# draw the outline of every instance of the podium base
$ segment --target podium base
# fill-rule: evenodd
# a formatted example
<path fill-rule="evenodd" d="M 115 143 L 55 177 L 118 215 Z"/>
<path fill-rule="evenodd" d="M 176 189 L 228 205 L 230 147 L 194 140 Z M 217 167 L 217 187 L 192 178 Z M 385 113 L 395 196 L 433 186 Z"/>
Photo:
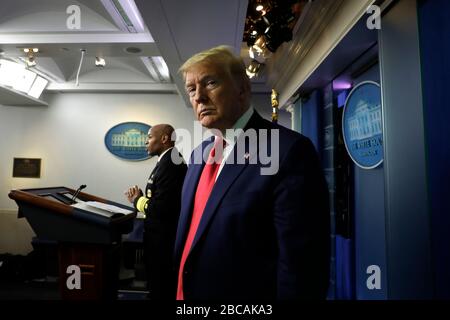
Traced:
<path fill-rule="evenodd" d="M 88 244 L 59 243 L 59 259 L 60 291 L 62 300 L 116 300 L 118 291 L 120 260 L 120 244 L 114 244 L 110 245 Z"/>

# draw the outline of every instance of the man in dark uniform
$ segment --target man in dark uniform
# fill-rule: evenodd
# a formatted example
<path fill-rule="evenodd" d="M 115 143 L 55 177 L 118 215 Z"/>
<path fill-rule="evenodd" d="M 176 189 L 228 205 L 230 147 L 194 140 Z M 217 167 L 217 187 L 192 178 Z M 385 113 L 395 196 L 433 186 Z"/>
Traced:
<path fill-rule="evenodd" d="M 152 127 L 148 133 L 147 149 L 150 156 L 158 156 L 158 161 L 149 178 L 144 194 L 138 186 L 130 187 L 125 193 L 128 199 L 140 213 L 145 214 L 144 227 L 144 247 L 145 265 L 150 299 L 174 299 L 176 290 L 176 277 L 173 266 L 173 251 L 180 208 L 182 186 L 187 169 L 181 155 L 174 146 L 174 128 L 167 124 L 161 124 Z"/>

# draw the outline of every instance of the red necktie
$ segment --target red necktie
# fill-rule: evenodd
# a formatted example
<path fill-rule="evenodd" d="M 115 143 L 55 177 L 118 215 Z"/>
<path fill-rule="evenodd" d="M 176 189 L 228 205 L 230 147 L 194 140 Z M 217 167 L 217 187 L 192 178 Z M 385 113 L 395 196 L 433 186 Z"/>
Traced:
<path fill-rule="evenodd" d="M 189 231 L 185 244 L 181 259 L 178 277 L 177 296 L 177 300 L 184 300 L 183 289 L 183 276 L 184 266 L 201 219 L 203 212 L 212 189 L 223 157 L 223 147 L 220 146 L 225 144 L 224 140 L 220 137 L 216 136 L 213 148 L 211 150 L 207 161 L 203 169 L 197 188 L 195 196 L 192 218 Z M 216 148 L 218 145 L 217 152 L 216 156 Z"/>

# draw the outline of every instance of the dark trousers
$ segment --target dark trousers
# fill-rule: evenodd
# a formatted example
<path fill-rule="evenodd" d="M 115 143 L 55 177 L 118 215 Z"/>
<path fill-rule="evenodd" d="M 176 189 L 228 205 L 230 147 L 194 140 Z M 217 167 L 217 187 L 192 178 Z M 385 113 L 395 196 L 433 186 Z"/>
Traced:
<path fill-rule="evenodd" d="M 173 269 L 173 256 L 174 236 L 170 237 L 161 230 L 154 228 L 146 229 L 144 233 L 144 255 L 147 280 L 147 287 L 149 291 L 149 298 L 157 300 L 175 300 L 176 294 L 176 278 Z"/>

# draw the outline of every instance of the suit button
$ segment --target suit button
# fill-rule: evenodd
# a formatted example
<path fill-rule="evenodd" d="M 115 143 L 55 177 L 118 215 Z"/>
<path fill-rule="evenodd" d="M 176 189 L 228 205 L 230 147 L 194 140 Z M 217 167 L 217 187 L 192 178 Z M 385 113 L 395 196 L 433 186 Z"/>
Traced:
<path fill-rule="evenodd" d="M 188 271 L 185 270 L 183 273 L 186 275 L 188 274 Z"/>

